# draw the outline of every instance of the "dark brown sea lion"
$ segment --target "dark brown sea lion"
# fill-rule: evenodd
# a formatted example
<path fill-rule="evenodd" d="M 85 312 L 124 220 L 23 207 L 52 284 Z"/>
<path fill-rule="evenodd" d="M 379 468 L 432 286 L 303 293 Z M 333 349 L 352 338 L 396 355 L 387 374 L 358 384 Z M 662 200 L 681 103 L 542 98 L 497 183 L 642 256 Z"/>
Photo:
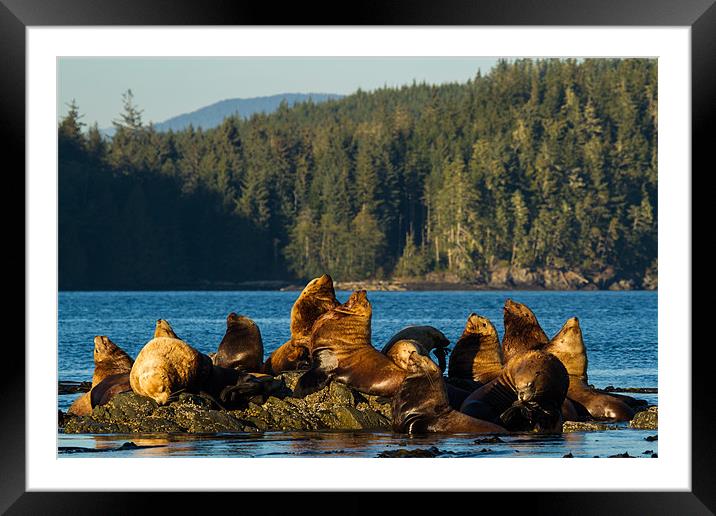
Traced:
<path fill-rule="evenodd" d="M 346 384 L 363 393 L 391 397 L 399 388 L 407 374 L 387 357 L 375 349 L 371 344 L 371 322 L 372 310 L 364 289 L 353 293 L 345 304 L 336 307 L 319 318 L 314 325 L 311 338 L 312 360 L 312 367 L 298 379 L 294 394 L 298 396 L 304 396 L 322 388 L 331 380 L 336 380 Z"/>
<path fill-rule="evenodd" d="M 130 378 L 129 372 L 112 375 L 104 379 L 89 391 L 92 408 L 105 404 L 118 394 L 131 391 Z"/>
<path fill-rule="evenodd" d="M 468 318 L 462 335 L 451 352 L 447 377 L 471 380 L 485 384 L 500 375 L 502 371 L 502 355 L 497 331 L 489 319 L 472 313 Z"/>
<path fill-rule="evenodd" d="M 310 365 L 310 344 L 311 330 L 315 322 L 320 316 L 339 305 L 335 295 L 332 278 L 326 274 L 310 281 L 303 290 L 294 304 L 291 311 L 291 338 L 271 354 L 264 365 L 263 372 L 274 375 L 290 370 L 307 369 Z"/>
<path fill-rule="evenodd" d="M 578 319 L 574 317 L 567 321 L 544 349 L 558 358 L 564 365 L 569 375 L 569 389 L 567 395 L 579 412 L 581 408 L 586 410 L 592 418 L 603 420 L 627 421 L 633 419 L 634 411 L 625 401 L 604 393 L 598 392 L 588 385 L 587 369 L 588 363 L 586 349 Z"/>
<path fill-rule="evenodd" d="M 249 318 L 232 312 L 227 316 L 226 325 L 226 332 L 220 343 L 216 354 L 212 360 L 214 365 L 249 372 L 261 372 L 263 362 L 263 345 L 261 333 L 257 325 Z"/>
<path fill-rule="evenodd" d="M 471 394 L 462 405 L 461 412 L 487 421 L 500 422 L 509 430 L 520 431 L 530 430 L 547 432 L 560 430 L 562 421 L 561 409 L 566 396 L 569 384 L 569 377 L 564 365 L 553 355 L 540 351 L 528 351 L 514 357 L 506 364 L 500 376 Z"/>
<path fill-rule="evenodd" d="M 391 337 L 387 344 L 383 348 L 381 352 L 387 355 L 394 344 L 402 340 L 410 340 L 417 341 L 422 347 L 418 352 L 427 357 L 431 351 L 436 357 L 441 371 L 445 371 L 446 365 L 446 361 L 447 347 L 450 343 L 444 334 L 436 328 L 422 325 L 424 326 L 409 326 L 399 331 Z"/>
<path fill-rule="evenodd" d="M 508 363 L 512 357 L 531 350 L 542 349 L 549 341 L 547 336 L 539 324 L 535 315 L 526 305 L 508 299 L 504 306 L 504 333 L 502 343 L 502 351 L 504 364 Z"/>
<path fill-rule="evenodd" d="M 85 393 L 76 399 L 67 412 L 76 415 L 86 415 L 90 414 L 94 405 L 91 404 L 91 391 L 106 378 L 118 374 L 127 373 L 131 370 L 133 363 L 131 357 L 114 343 L 106 336 L 96 336 L 94 339 L 94 346 L 93 355 L 95 367 L 93 374 L 91 388 L 90 392 Z"/>
<path fill-rule="evenodd" d="M 432 360 L 413 351 L 408 359 L 408 373 L 392 401 L 393 431 L 401 433 L 417 434 L 426 433 L 507 433 L 506 429 L 494 423 L 474 418 L 450 408 L 446 386 L 440 369 Z"/>

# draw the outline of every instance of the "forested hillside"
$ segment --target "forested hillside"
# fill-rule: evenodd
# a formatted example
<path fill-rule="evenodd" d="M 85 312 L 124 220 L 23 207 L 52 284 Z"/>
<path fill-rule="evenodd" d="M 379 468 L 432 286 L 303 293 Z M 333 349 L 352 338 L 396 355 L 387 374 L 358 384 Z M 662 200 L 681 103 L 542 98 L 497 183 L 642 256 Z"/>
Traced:
<path fill-rule="evenodd" d="M 104 140 L 95 126 L 83 132 L 81 110 L 75 105 L 59 125 L 59 267 L 60 289 L 208 288 L 254 280 L 310 278 L 326 271 L 339 280 L 400 277 L 484 283 L 495 270 L 571 270 L 600 286 L 623 279 L 637 288 L 655 279 L 657 262 L 657 61 L 590 59 L 501 62 L 488 74 L 461 84 L 434 85 L 422 84 L 364 92 L 319 104 L 282 105 L 272 115 L 257 114 L 248 119 L 228 118 L 216 129 L 160 133 L 144 123 L 129 91 L 112 140 Z"/>

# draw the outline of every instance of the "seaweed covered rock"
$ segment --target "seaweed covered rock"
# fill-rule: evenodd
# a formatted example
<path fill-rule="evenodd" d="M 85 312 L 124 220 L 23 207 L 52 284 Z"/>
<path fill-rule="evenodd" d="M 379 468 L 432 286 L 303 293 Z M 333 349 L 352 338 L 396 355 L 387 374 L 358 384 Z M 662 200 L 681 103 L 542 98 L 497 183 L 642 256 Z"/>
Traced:
<path fill-rule="evenodd" d="M 59 426 L 64 426 L 64 433 L 212 433 L 235 432 L 335 430 L 390 430 L 390 400 L 361 394 L 338 382 L 333 382 L 324 388 L 304 398 L 292 398 L 292 391 L 301 373 L 290 372 L 276 377 L 275 381 L 280 383 L 280 388 L 272 389 L 272 395 L 251 397 L 239 408 L 226 410 L 214 400 L 203 395 L 183 393 L 167 405 L 161 406 L 151 399 L 131 392 L 117 395 L 105 405 L 94 408 L 91 415 L 71 418 L 60 417 Z"/>
<path fill-rule="evenodd" d="M 636 429 L 658 429 L 658 406 L 652 406 L 645 410 L 637 413 L 629 424 L 630 427 Z"/>

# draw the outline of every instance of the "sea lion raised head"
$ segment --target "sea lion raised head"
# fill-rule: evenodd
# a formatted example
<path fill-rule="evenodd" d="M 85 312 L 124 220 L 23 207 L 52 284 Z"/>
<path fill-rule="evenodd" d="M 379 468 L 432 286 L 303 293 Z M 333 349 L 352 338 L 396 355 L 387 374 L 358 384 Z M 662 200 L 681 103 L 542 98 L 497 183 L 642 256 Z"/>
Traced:
<path fill-rule="evenodd" d="M 179 339 L 179 338 L 174 331 L 169 322 L 163 319 L 157 319 L 155 329 L 154 338 L 163 337 L 168 337 L 172 338 Z"/>
<path fill-rule="evenodd" d="M 106 336 L 95 336 L 94 341 L 94 360 L 95 368 L 92 380 L 92 386 L 94 387 L 105 378 L 115 374 L 128 373 L 133 365 L 133 361 L 129 355 L 115 344 Z"/>
<path fill-rule="evenodd" d="M 587 374 L 588 361 L 587 354 L 580 325 L 577 317 L 572 317 L 566 321 L 559 331 L 550 341 L 544 350 L 554 355 L 560 360 L 567 370 L 569 374 L 586 382 L 588 381 Z"/>
<path fill-rule="evenodd" d="M 451 354 L 448 372 L 448 377 L 464 379 L 485 383 L 489 382 L 500 374 L 502 369 L 502 357 L 497 330 L 488 318 L 472 313 L 468 318 L 463 332 Z"/>
<path fill-rule="evenodd" d="M 335 295 L 332 278 L 326 273 L 308 283 L 292 306 L 290 327 L 291 338 L 272 353 L 264 364 L 263 371 L 268 374 L 275 375 L 285 371 L 291 371 L 310 368 L 310 339 L 313 326 L 317 319 L 325 313 L 339 305 Z"/>
<path fill-rule="evenodd" d="M 505 364 L 515 356 L 526 351 L 543 348 L 549 341 L 549 340 L 539 324 L 535 315 L 526 305 L 508 299 L 505 304 L 504 309 L 504 325 L 505 331 L 502 343 L 502 350 Z"/>
<path fill-rule="evenodd" d="M 297 340 L 309 339 L 313 325 L 320 316 L 339 305 L 335 295 L 332 278 L 327 273 L 310 281 L 303 290 L 294 304 L 291 311 L 291 333 L 292 339 Z"/>
<path fill-rule="evenodd" d="M 216 354 L 212 360 L 214 365 L 227 368 L 231 368 L 248 372 L 262 372 L 263 356 L 263 344 L 260 330 L 253 320 L 248 317 L 231 312 L 227 317 L 226 324 L 226 332 L 220 343 Z"/>
<path fill-rule="evenodd" d="M 403 328 L 391 337 L 386 345 L 382 349 L 382 353 L 388 355 L 392 346 L 399 341 L 404 340 L 411 340 L 416 341 L 422 346 L 418 351 L 427 357 L 431 351 L 437 359 L 441 371 L 444 371 L 446 367 L 446 361 L 447 347 L 450 342 L 441 331 L 432 326 L 422 325 L 415 325 Z"/>

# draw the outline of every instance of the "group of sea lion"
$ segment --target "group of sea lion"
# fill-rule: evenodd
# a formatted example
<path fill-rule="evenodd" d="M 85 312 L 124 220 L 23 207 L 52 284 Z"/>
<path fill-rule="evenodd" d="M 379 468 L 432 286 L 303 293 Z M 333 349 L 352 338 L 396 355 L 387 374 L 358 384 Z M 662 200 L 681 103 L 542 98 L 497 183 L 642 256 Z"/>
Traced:
<path fill-rule="evenodd" d="M 355 291 L 343 305 L 337 301 L 331 276 L 324 275 L 309 282 L 291 308 L 291 338 L 263 361 L 263 343 L 259 328 L 250 318 L 232 313 L 227 317 L 227 329 L 215 354 L 204 355 L 177 336 L 167 321 L 158 319 L 153 338 L 141 350 L 134 361 L 106 337 L 95 337 L 95 369 L 90 392 L 77 399 L 68 412 L 84 416 L 119 392 L 133 391 L 165 405 L 181 392 L 203 392 L 227 405 L 260 391 L 263 381 L 283 372 L 304 370 L 292 392 L 294 397 L 303 397 L 337 380 L 362 393 L 391 398 L 394 431 L 402 433 L 503 433 L 513 431 L 559 431 L 563 420 L 606 419 L 618 421 L 631 419 L 641 400 L 605 393 L 587 385 L 587 353 L 577 318 L 569 319 L 553 339 L 548 339 L 530 308 L 508 299 L 504 308 L 504 334 L 501 346 L 496 329 L 488 319 L 474 313 L 469 316 L 463 332 L 452 351 L 444 379 L 449 341 L 441 331 L 431 326 L 410 326 L 395 334 L 379 352 L 371 342 L 372 309 L 364 289 Z"/>

